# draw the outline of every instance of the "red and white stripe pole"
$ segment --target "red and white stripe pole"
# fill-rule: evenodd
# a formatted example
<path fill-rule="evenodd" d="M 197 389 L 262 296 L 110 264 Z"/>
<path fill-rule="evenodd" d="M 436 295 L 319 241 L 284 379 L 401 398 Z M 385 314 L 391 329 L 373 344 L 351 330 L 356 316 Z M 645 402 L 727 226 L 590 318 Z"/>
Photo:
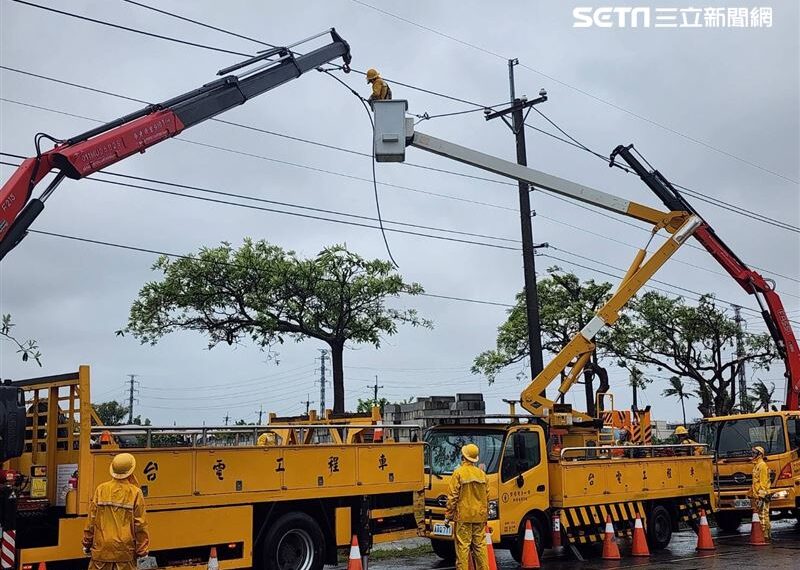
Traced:
<path fill-rule="evenodd" d="M 15 544 L 16 530 L 3 530 L 2 535 L 2 542 L 0 545 L 0 568 L 7 569 L 11 569 L 15 568 L 16 556 Z"/>

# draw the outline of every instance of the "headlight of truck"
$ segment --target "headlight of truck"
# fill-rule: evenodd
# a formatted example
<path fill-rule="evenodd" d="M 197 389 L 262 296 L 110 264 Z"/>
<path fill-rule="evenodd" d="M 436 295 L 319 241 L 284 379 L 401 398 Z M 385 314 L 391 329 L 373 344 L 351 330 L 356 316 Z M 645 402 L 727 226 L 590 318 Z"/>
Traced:
<path fill-rule="evenodd" d="M 789 495 L 789 494 L 788 490 L 780 490 L 772 493 L 772 499 L 775 500 L 781 500 L 786 499 Z"/>
<path fill-rule="evenodd" d="M 497 500 L 489 500 L 488 503 L 488 520 L 497 520 L 499 517 L 499 505 Z"/>

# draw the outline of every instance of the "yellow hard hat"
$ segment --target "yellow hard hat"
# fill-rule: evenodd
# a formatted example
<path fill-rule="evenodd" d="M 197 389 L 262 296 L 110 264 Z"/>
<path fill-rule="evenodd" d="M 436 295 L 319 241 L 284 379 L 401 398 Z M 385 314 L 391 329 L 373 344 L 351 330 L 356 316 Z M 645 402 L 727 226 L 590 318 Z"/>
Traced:
<path fill-rule="evenodd" d="M 675 436 L 688 435 L 688 430 L 683 426 L 679 426 L 675 429 L 674 434 Z"/>
<path fill-rule="evenodd" d="M 765 451 L 763 447 L 761 446 L 754 446 L 752 449 L 753 452 L 762 456 L 765 456 Z"/>
<path fill-rule="evenodd" d="M 369 68 L 366 73 L 366 77 L 367 81 L 370 81 L 375 79 L 379 77 L 379 73 L 376 69 L 372 68 Z"/>
<path fill-rule="evenodd" d="M 462 447 L 462 456 L 468 461 L 472 463 L 477 463 L 479 460 L 479 448 L 474 444 L 470 443 Z"/>
<path fill-rule="evenodd" d="M 132 475 L 136 467 L 136 461 L 133 455 L 129 453 L 122 453 L 115 456 L 112 461 L 109 470 L 112 477 L 116 479 L 126 479 Z"/>

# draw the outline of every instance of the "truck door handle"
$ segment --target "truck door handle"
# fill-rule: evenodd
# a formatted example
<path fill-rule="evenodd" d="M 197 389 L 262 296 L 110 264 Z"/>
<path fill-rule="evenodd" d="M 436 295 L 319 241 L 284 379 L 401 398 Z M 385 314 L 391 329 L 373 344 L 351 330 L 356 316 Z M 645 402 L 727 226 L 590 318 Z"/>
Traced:
<path fill-rule="evenodd" d="M 542 485 L 537 486 L 536 491 L 539 492 L 544 492 L 545 490 L 545 485 L 542 484 Z"/>

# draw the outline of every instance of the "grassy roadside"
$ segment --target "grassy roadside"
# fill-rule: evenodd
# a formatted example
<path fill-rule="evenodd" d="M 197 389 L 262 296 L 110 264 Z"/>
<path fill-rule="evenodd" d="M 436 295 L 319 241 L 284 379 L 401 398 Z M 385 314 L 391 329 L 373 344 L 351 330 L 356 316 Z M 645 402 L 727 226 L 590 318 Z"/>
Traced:
<path fill-rule="evenodd" d="M 428 543 L 418 546 L 387 549 L 373 550 L 370 556 L 370 561 L 379 560 L 385 560 L 403 558 L 411 558 L 433 554 L 432 546 Z M 339 562 L 346 562 L 348 558 L 347 554 L 339 552 Z"/>

